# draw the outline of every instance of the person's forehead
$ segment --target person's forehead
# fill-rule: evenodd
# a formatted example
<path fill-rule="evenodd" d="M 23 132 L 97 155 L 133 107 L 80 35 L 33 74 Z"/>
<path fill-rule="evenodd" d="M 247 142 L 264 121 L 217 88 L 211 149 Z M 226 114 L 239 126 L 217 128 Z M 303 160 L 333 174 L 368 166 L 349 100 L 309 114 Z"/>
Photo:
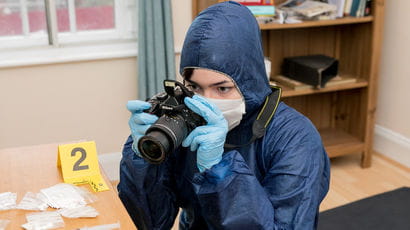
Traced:
<path fill-rule="evenodd" d="M 225 75 L 225 74 L 210 70 L 204 69 L 194 69 L 192 74 L 190 78 L 186 80 L 188 80 L 194 82 L 208 82 L 223 81 L 232 82 L 232 79 L 228 76 Z"/>

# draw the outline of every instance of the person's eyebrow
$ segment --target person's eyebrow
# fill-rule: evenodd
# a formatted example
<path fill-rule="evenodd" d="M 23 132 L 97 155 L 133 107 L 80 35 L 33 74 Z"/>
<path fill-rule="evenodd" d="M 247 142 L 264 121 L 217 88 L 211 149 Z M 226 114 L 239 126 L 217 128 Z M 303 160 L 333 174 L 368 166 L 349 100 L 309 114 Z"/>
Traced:
<path fill-rule="evenodd" d="M 196 83 L 190 80 L 186 79 L 184 79 L 185 82 L 193 84 L 197 84 Z"/>
<path fill-rule="evenodd" d="M 227 80 L 221 80 L 223 81 L 216 82 L 209 85 L 209 87 L 218 86 L 226 83 L 230 83 L 233 81 Z M 187 82 L 190 83 L 194 84 L 198 86 L 200 85 L 194 81 L 186 79 Z"/>
<path fill-rule="evenodd" d="M 211 86 L 217 86 L 222 85 L 226 83 L 231 83 L 231 81 L 227 80 L 222 80 L 224 81 L 217 82 L 210 85 Z"/>

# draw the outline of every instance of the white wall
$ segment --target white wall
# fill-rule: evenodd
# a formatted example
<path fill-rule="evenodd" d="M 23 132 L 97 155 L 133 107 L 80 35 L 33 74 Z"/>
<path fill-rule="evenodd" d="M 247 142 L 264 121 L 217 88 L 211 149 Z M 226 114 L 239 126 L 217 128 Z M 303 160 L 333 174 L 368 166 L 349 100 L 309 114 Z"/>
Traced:
<path fill-rule="evenodd" d="M 383 42 L 379 81 L 379 85 L 378 106 L 376 116 L 376 122 L 374 144 L 375 150 L 394 159 L 399 162 L 410 167 L 410 67 L 409 69 L 410 61 L 410 28 L 408 24 L 410 20 L 410 1 L 406 0 L 386 0 L 385 7 L 384 42 Z"/>
<path fill-rule="evenodd" d="M 84 139 L 96 141 L 98 153 L 119 152 L 128 134 L 127 120 L 129 116 L 125 106 L 127 101 L 136 97 L 137 87 L 136 70 L 136 58 L 58 64 L 0 69 L 0 148 L 70 141 Z"/>
<path fill-rule="evenodd" d="M 192 6 L 191 1 L 193 0 L 173 0 L 171 1 L 172 5 L 173 24 L 174 34 L 175 49 L 178 53 L 179 52 L 181 51 L 185 35 L 192 21 Z"/>

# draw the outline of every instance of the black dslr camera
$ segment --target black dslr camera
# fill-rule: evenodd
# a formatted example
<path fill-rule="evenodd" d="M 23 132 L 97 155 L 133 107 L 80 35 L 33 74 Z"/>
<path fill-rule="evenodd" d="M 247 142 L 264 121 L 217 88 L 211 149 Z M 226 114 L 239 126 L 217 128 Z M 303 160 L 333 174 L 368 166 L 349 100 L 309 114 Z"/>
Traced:
<path fill-rule="evenodd" d="M 159 118 L 146 132 L 144 136 L 138 141 L 138 149 L 140 152 L 142 157 L 148 161 L 148 162 L 158 164 L 165 160 L 165 158 L 181 145 L 182 142 L 192 130 L 198 126 L 206 124 L 206 121 L 200 116 L 189 109 L 184 103 L 184 97 L 192 97 L 194 93 L 188 90 L 184 85 L 179 82 L 171 80 L 164 80 L 164 86 L 165 92 L 156 95 L 147 101 L 152 104 L 150 109 L 144 111 L 158 116 Z"/>

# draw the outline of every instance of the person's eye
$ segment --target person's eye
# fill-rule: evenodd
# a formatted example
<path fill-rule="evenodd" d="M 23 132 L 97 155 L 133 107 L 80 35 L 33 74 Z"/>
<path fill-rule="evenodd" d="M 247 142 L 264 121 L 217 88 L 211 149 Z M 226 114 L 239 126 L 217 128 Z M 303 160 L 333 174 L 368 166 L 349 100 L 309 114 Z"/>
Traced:
<path fill-rule="evenodd" d="M 229 92 L 234 88 L 232 87 L 228 87 L 224 86 L 226 87 L 218 87 L 218 92 L 224 94 L 228 93 Z"/>
<path fill-rule="evenodd" d="M 189 84 L 185 86 L 191 91 L 196 92 L 200 90 L 200 89 L 197 85 L 193 84 Z"/>

